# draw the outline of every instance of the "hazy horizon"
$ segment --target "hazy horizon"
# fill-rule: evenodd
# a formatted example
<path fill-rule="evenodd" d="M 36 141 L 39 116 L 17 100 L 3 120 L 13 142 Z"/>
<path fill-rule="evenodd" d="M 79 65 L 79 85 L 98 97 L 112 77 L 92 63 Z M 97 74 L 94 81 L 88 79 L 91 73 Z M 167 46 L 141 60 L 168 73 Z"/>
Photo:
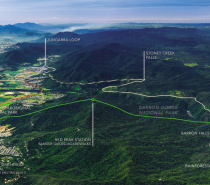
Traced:
<path fill-rule="evenodd" d="M 124 0 L 108 0 L 104 1 L 90 0 L 59 0 L 61 1 L 53 0 L 39 0 L 35 1 L 21 0 L 1 0 L 0 15 L 0 25 L 30 22 L 34 22 L 39 24 L 44 23 L 58 24 L 77 23 L 125 23 L 129 22 L 144 23 L 210 23 L 210 2 L 206 0 L 191 0 L 190 2 L 187 0 L 178 0 L 175 2 L 169 2 L 166 0 L 132 0 L 128 1 Z"/>
<path fill-rule="evenodd" d="M 120 22 L 122 23 L 118 22 L 114 23 L 115 22 L 111 23 L 89 23 L 91 22 L 84 23 L 80 22 L 82 23 L 65 22 L 67 23 L 49 23 L 45 22 L 47 23 L 30 22 L 17 22 L 10 24 L 11 23 L 5 24 L 0 24 L 2 26 L 12 25 L 19 24 L 24 24 L 28 23 L 31 24 L 35 24 L 45 26 L 56 25 L 54 26 L 59 25 L 71 25 L 72 23 L 73 27 L 75 25 L 99 25 L 103 24 L 107 26 L 108 25 L 126 24 L 143 24 L 141 25 L 148 24 L 172 24 L 170 25 L 179 24 L 190 24 L 188 25 L 193 24 L 210 24 L 210 22 Z"/>

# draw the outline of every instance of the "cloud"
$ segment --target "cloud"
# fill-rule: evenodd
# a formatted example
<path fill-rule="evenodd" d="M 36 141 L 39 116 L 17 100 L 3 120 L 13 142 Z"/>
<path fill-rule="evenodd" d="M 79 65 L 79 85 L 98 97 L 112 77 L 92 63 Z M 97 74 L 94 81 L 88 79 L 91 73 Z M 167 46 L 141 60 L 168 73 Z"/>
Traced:
<path fill-rule="evenodd" d="M 76 30 L 83 29 L 99 29 L 106 28 L 112 25 L 113 24 L 86 24 L 88 25 L 77 26 L 73 26 L 68 28 L 62 31 L 68 31 L 72 32 Z"/>

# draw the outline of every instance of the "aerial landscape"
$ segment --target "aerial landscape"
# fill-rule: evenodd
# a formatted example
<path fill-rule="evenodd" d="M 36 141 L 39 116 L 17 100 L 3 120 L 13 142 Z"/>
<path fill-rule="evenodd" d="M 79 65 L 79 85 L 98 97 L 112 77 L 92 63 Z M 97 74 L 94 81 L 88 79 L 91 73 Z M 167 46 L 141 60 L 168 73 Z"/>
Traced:
<path fill-rule="evenodd" d="M 103 2 L 84 0 L 70 2 L 63 0 L 59 3 L 55 1 L 41 1 L 33 2 L 22 0 L 18 2 L 3 2 L 1 12 L 4 18 L 0 18 L 0 161 L 0 184 L 19 185 L 149 185 L 185 185 L 210 184 L 210 143 L 209 139 L 210 135 L 210 27 L 209 2 L 195 0 L 191 2 L 180 1 L 168 3 L 164 0 L 139 2 L 134 0 L 129 2 L 116 0 Z"/>

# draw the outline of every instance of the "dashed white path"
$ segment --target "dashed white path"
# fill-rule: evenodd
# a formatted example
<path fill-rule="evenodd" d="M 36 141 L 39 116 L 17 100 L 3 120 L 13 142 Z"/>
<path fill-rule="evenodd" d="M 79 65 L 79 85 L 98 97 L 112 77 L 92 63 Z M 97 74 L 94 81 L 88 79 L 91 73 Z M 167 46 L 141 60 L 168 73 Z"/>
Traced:
<path fill-rule="evenodd" d="M 117 86 L 109 86 L 102 89 L 103 92 L 119 93 L 126 94 L 132 94 L 141 96 L 150 98 L 165 97 L 172 97 L 182 99 L 191 99 L 200 104 L 204 109 L 205 110 L 209 112 L 210 114 L 210 110 L 207 108 L 206 107 L 204 104 L 199 101 L 194 97 L 185 97 L 170 95 L 159 95 L 151 96 L 140 93 L 129 92 L 115 91 L 109 91 L 108 89 L 108 91 L 104 89 L 110 88 L 114 88 L 112 87 L 117 88 L 123 86 L 128 85 L 132 83 L 140 82 L 144 82 L 146 80 L 142 79 L 142 81 L 135 81 L 130 83 Z"/>
<path fill-rule="evenodd" d="M 146 97 L 150 98 L 165 97 L 172 97 L 182 99 L 189 99 L 193 100 L 201 105 L 204 109 L 210 113 L 210 111 L 203 103 L 199 101 L 194 97 L 185 97 L 170 95 L 159 95 L 151 96 L 140 93 L 128 92 L 117 91 L 105 90 L 108 88 L 112 88 L 112 87 L 116 88 L 129 85 L 135 83 L 141 83 L 145 81 L 145 79 L 119 79 L 103 81 L 93 82 L 88 83 L 74 82 L 62 82 L 53 78 L 54 77 L 50 74 L 48 74 L 50 78 L 58 83 L 65 84 L 74 84 L 87 85 L 103 83 L 107 83 L 119 81 L 133 81 L 131 82 L 117 86 L 111 86 L 105 87 L 101 90 L 104 92 L 109 93 L 114 93 L 131 94 Z M 46 66 L 44 67 L 50 68 L 54 71 L 57 69 L 50 67 Z"/>
<path fill-rule="evenodd" d="M 133 80 L 137 81 L 141 81 L 143 79 L 122 79 L 108 80 L 104 81 L 92 82 L 88 83 L 76 82 L 63 82 L 56 79 L 54 79 L 54 77 L 50 74 L 47 75 L 50 77 L 50 78 L 58 83 L 64 84 L 68 84 L 72 85 L 72 84 L 87 85 L 96 84 L 103 83 L 107 83 L 121 81 L 133 81 Z M 55 71 L 56 69 L 52 67 L 44 66 L 47 68 L 52 69 L 52 71 Z M 129 84 L 124 84 L 127 85 Z"/>

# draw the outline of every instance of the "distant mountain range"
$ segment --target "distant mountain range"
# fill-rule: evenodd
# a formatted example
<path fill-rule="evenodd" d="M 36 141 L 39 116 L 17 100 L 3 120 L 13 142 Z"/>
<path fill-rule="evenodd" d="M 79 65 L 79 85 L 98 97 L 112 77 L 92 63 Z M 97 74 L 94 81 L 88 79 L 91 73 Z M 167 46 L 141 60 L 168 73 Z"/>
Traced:
<path fill-rule="evenodd" d="M 30 30 L 40 30 L 44 29 L 44 26 L 38 24 L 27 22 L 25 23 L 20 23 L 14 24 L 14 26 L 25 29 Z"/>
<path fill-rule="evenodd" d="M 0 27 L 0 32 L 3 33 L 19 34 L 17 38 L 22 37 L 23 39 L 30 38 L 36 38 L 36 43 L 20 43 L 21 50 L 26 50 L 27 48 L 38 47 L 40 52 L 37 56 L 44 55 L 44 37 L 49 36 L 46 38 L 80 38 L 80 42 L 47 42 L 47 51 L 48 55 L 53 54 L 65 54 L 65 59 L 69 62 L 66 66 L 76 70 L 73 66 L 74 61 L 79 61 L 77 64 L 81 63 L 81 66 L 85 66 L 89 61 L 94 62 L 95 55 L 99 55 L 104 56 L 101 61 L 105 63 L 104 59 L 110 60 L 116 58 L 117 63 L 121 61 L 128 60 L 131 49 L 134 55 L 138 54 L 142 60 L 142 51 L 162 49 L 163 50 L 177 50 L 177 57 L 181 56 L 183 51 L 190 53 L 189 57 L 186 57 L 185 62 L 190 62 L 198 57 L 200 63 L 206 63 L 210 60 L 206 57 L 207 55 L 209 46 L 208 42 L 209 32 L 194 28 L 175 28 L 171 27 L 155 28 L 134 29 L 122 30 L 112 30 L 94 33 L 82 34 L 82 35 L 71 32 L 60 32 L 56 34 L 42 34 L 24 28 L 20 28 L 10 25 Z M 12 57 L 12 53 L 17 51 L 11 51 L 0 56 L 0 61 L 11 65 L 15 64 L 15 59 L 13 62 L 8 58 Z M 129 51 L 125 57 L 123 51 Z M 1 60 L 1 57 L 5 57 L 7 54 L 6 60 Z M 26 24 L 32 27 L 37 26 L 33 24 Z M 114 52 L 117 56 L 110 57 Z M 70 79 L 70 70 L 67 75 Z M 75 76 L 75 79 L 79 80 L 80 78 Z M 23 55 L 24 55 L 24 51 L 19 53 Z M 11 62 L 7 63 L 7 61 L 11 61 Z"/>
<path fill-rule="evenodd" d="M 22 28 L 11 25 L 8 25 L 4 26 L 0 26 L 0 34 L 7 35 L 12 34 L 16 34 L 14 35 L 19 34 L 24 34 L 28 32 L 29 32 L 29 30 Z"/>
<path fill-rule="evenodd" d="M 103 43 L 104 46 L 111 43 L 118 43 L 130 47 L 141 49 L 154 49 L 156 46 L 164 44 L 166 46 L 173 47 L 194 46 L 199 44 L 203 42 L 208 34 L 205 31 L 194 28 L 180 28 L 166 27 L 161 28 L 151 28 L 137 29 L 115 30 L 110 30 L 101 32 L 93 33 L 82 34 L 82 35 L 69 32 L 60 32 L 51 37 L 56 38 L 73 38 L 71 37 L 81 38 L 81 43 L 84 44 L 93 45 L 96 43 Z M 68 43 L 71 44 L 73 43 Z"/>
<path fill-rule="evenodd" d="M 52 24 L 39 24 L 28 22 L 24 23 L 17 23 L 13 25 L 13 26 L 33 31 L 45 32 L 49 32 L 54 34 L 60 32 L 71 31 L 79 34 L 94 33 L 111 30 L 117 30 L 134 29 L 153 28 L 173 27 L 182 28 L 197 28 L 201 29 L 206 30 L 210 29 L 210 25 L 209 23 L 201 24 L 182 24 L 176 23 L 178 24 L 167 23 L 163 24 L 147 23 L 136 23 L 110 24 L 104 25 L 96 24 L 72 24 L 74 23 L 68 24 L 56 24 L 58 25 Z"/>
<path fill-rule="evenodd" d="M 30 30 L 26 28 L 28 27 L 20 27 L 13 25 L 7 25 L 3 26 L 0 26 L 0 40 L 3 41 L 9 41 L 14 43 L 23 42 L 35 42 L 41 38 L 43 38 L 47 36 L 51 36 L 52 34 L 45 32 L 38 31 L 33 29 L 34 30 Z"/>

